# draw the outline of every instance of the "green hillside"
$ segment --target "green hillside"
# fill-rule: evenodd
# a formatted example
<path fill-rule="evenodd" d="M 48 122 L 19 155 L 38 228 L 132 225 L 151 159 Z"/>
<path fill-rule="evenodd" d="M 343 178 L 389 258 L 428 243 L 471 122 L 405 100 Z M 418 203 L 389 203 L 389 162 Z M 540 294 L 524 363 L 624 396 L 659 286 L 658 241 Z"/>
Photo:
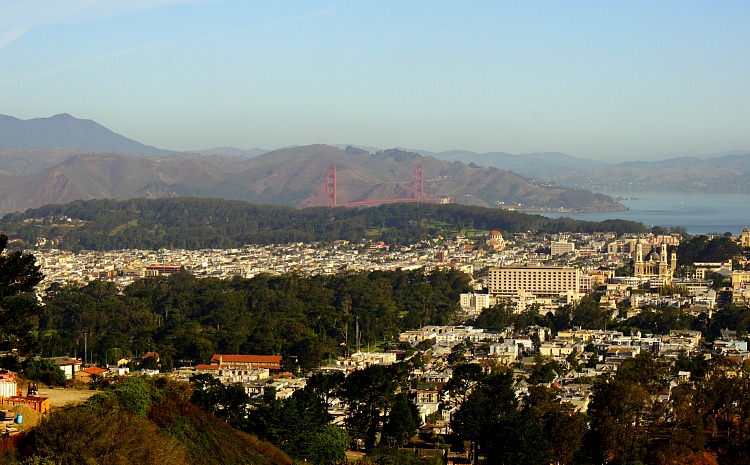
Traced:
<path fill-rule="evenodd" d="M 495 230 L 510 234 L 520 232 L 580 232 L 611 231 L 619 233 L 647 231 L 643 224 L 621 220 L 608 220 L 601 223 L 560 218 L 551 218 L 508 210 L 455 204 L 393 204 L 367 208 L 328 208 L 322 207 L 302 209 L 254 204 L 238 201 L 198 198 L 168 198 L 164 199 L 101 200 L 77 201 L 63 205 L 50 205 L 20 213 L 8 214 L 0 220 L 0 231 L 23 241 L 21 245 L 27 247 L 41 237 L 59 239 L 58 248 L 97 250 L 178 248 L 187 249 L 240 247 L 244 245 L 298 242 L 330 242 L 337 240 L 359 241 L 365 238 L 393 243 L 411 243 L 435 237 L 445 231 L 456 231 L 464 229 Z"/>

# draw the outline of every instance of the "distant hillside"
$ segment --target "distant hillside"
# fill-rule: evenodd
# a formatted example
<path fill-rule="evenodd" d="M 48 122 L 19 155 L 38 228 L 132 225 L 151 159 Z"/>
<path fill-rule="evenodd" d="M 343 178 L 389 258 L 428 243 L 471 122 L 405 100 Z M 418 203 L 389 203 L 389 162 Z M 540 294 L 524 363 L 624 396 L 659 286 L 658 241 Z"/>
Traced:
<path fill-rule="evenodd" d="M 587 173 L 560 172 L 555 178 L 557 182 L 582 188 L 608 192 L 635 193 L 646 190 L 655 191 L 678 191 L 740 193 L 750 193 L 750 153 L 716 156 L 711 158 L 683 157 L 657 161 L 629 162 L 598 170 L 593 170 Z"/>
<path fill-rule="evenodd" d="M 112 154 L 85 154 L 73 156 L 56 165 L 31 174 L 5 177 L 0 184 L 0 212 L 19 211 L 47 204 L 102 198 L 117 198 L 124 199 L 136 197 L 158 198 L 178 195 L 174 189 L 184 184 L 197 188 L 205 184 L 213 185 L 220 182 L 224 174 L 221 160 L 196 155 L 164 158 L 149 158 Z"/>
<path fill-rule="evenodd" d="M 140 157 L 119 154 L 75 153 L 56 164 L 42 162 L 43 152 L 34 154 L 36 171 L 20 162 L 23 158 L 9 156 L 4 175 L 0 173 L 0 212 L 20 211 L 48 204 L 102 198 L 128 199 L 140 197 L 155 198 L 183 196 L 221 198 L 295 207 L 325 205 L 324 174 L 327 166 L 337 166 L 337 204 L 369 200 L 414 197 L 414 169 L 418 165 L 422 166 L 425 196 L 450 198 L 457 203 L 492 207 L 503 206 L 525 209 L 564 209 L 590 211 L 610 211 L 624 209 L 609 197 L 585 191 L 535 183 L 508 171 L 449 162 L 396 149 L 372 153 L 350 147 L 343 149 L 325 145 L 312 145 L 277 150 L 246 159 L 215 155 L 209 156 L 190 154 L 171 157 Z M 56 161 L 64 157 L 60 151 L 53 151 L 49 157 Z"/>
<path fill-rule="evenodd" d="M 693 157 L 688 156 L 649 161 L 628 161 L 617 164 L 582 159 L 559 153 L 548 153 L 515 155 L 499 152 L 483 153 L 455 150 L 430 154 L 443 160 L 458 160 L 468 164 L 491 166 L 515 172 L 538 181 L 598 192 L 636 193 L 646 190 L 720 192 L 733 192 L 750 193 L 750 151 L 737 151 Z"/>
<path fill-rule="evenodd" d="M 10 149 L 0 149 L 0 176 L 6 176 L 29 175 L 57 165 L 73 156 L 86 153 L 85 151 L 77 149 L 50 149 L 32 150 Z"/>
<path fill-rule="evenodd" d="M 467 164 L 472 163 L 482 166 L 490 166 L 514 172 L 530 178 L 538 179 L 542 178 L 548 181 L 554 181 L 554 174 L 564 171 L 582 172 L 594 169 L 601 169 L 611 166 L 610 163 L 573 157 L 559 152 L 534 153 L 517 155 L 501 152 L 476 153 L 468 151 L 454 150 L 431 154 L 437 158 L 449 161 L 460 161 Z"/>
<path fill-rule="evenodd" d="M 175 152 L 145 145 L 120 135 L 90 120 L 79 119 L 64 113 L 47 118 L 40 118 L 24 120 L 5 115 L 0 115 L 0 149 L 34 150 L 51 149 L 78 149 L 84 151 L 127 154 L 143 156 L 165 156 L 177 154 Z"/>
<path fill-rule="evenodd" d="M 215 148 L 198 150 L 193 152 L 205 155 L 219 155 L 240 158 L 250 158 L 267 153 L 271 150 L 258 148 L 246 149 L 241 149 L 234 147 L 217 147 Z"/>

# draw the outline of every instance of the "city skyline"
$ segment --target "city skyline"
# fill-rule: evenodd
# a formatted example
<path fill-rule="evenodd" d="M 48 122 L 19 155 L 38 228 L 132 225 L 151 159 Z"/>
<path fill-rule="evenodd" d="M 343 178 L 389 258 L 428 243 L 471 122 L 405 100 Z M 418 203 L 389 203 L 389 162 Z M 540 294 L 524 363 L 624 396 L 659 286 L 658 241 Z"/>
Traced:
<path fill-rule="evenodd" d="M 129 138 L 165 149 L 194 150 L 222 146 L 274 148 L 292 145 L 349 143 L 384 148 L 398 146 L 437 152 L 455 149 L 517 153 L 559 151 L 578 157 L 612 161 L 695 155 L 750 149 L 747 138 L 750 70 L 750 44 L 743 22 L 750 10 L 745 2 L 680 2 L 608 4 L 594 2 L 470 5 L 442 2 L 378 3 L 276 2 L 272 4 L 217 0 L 103 1 L 37 2 L 6 2 L 0 6 L 0 57 L 6 65 L 0 73 L 1 112 L 23 119 L 48 117 L 62 112 L 93 120 Z"/>

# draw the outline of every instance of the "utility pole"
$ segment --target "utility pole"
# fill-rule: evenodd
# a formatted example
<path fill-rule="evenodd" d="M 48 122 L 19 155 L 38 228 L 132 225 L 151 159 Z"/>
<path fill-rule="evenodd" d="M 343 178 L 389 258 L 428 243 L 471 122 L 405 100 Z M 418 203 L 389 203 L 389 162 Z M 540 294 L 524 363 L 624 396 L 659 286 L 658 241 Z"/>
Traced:
<path fill-rule="evenodd" d="M 82 333 L 84 337 L 84 367 L 87 367 L 88 364 L 87 359 L 88 354 L 87 349 L 87 337 L 90 332 L 89 328 L 87 327 L 86 327 L 82 329 Z"/>

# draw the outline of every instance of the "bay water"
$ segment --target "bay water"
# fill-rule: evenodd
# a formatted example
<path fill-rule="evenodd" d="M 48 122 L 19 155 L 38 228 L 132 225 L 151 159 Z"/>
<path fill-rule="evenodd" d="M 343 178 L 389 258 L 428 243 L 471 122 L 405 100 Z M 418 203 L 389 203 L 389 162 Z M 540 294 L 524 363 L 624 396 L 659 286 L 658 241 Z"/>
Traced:
<path fill-rule="evenodd" d="M 725 233 L 730 232 L 735 235 L 739 235 L 744 227 L 750 227 L 750 194 L 730 193 L 667 192 L 607 193 L 608 195 L 626 197 L 626 199 L 618 201 L 630 210 L 617 212 L 565 213 L 541 213 L 549 217 L 569 217 L 582 220 L 599 221 L 610 219 L 620 219 L 641 222 L 647 227 L 660 226 L 666 227 L 679 226 L 686 228 L 689 234 Z"/>

